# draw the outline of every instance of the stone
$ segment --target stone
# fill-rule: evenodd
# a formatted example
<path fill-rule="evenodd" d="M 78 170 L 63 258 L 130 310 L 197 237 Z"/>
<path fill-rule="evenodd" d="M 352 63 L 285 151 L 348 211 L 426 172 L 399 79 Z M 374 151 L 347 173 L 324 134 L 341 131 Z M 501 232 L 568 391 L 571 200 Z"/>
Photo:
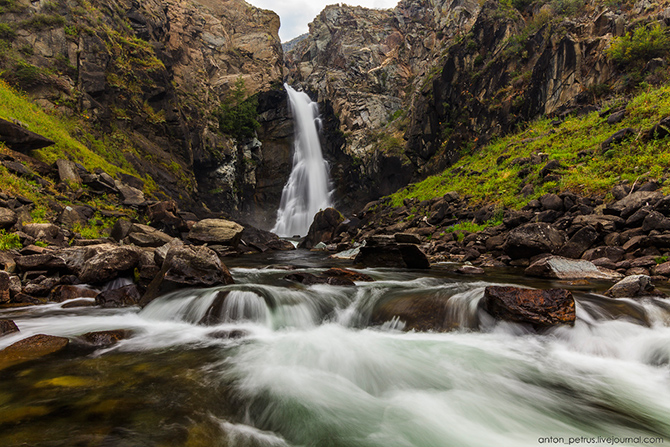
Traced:
<path fill-rule="evenodd" d="M 87 299 L 83 298 L 81 299 L 75 299 L 71 301 L 64 303 L 61 307 L 64 309 L 82 307 L 92 307 L 96 305 L 94 299 Z"/>
<path fill-rule="evenodd" d="M 139 224 L 133 224 L 130 228 L 127 237 L 127 241 L 140 247 L 160 247 L 172 241 L 173 237 L 157 229 L 150 226 Z"/>
<path fill-rule="evenodd" d="M 625 110 L 620 110 L 622 111 L 615 112 L 610 115 L 607 119 L 607 124 L 612 125 L 616 124 L 620 122 L 624 119 L 626 112 Z"/>
<path fill-rule="evenodd" d="M 173 245 L 167 252 L 159 274 L 150 284 L 140 301 L 140 305 L 144 306 L 160 295 L 183 288 L 196 287 L 211 287 L 221 285 L 233 284 L 234 280 L 226 267 L 215 252 L 207 247 L 196 247 Z"/>
<path fill-rule="evenodd" d="M 7 319 L 0 319 L 0 336 L 2 336 L 13 333 L 18 332 L 19 332 L 19 329 L 13 320 Z"/>
<path fill-rule="evenodd" d="M 95 296 L 95 304 L 105 308 L 114 308 L 138 305 L 141 297 L 138 289 L 136 285 L 132 284 L 115 289 L 104 291 Z"/>
<path fill-rule="evenodd" d="M 6 144 L 9 148 L 18 152 L 27 153 L 33 150 L 50 146 L 55 144 L 55 142 L 47 138 L 26 129 L 10 121 L 0 119 L 0 141 Z"/>
<path fill-rule="evenodd" d="M 644 219 L 642 226 L 642 230 L 645 232 L 656 230 L 661 231 L 670 230 L 670 218 L 666 217 L 659 212 L 655 211 L 650 211 Z"/>
<path fill-rule="evenodd" d="M 346 278 L 352 281 L 371 282 L 375 280 L 372 277 L 366 274 L 343 268 L 331 268 L 321 273 L 327 277 L 339 277 Z"/>
<path fill-rule="evenodd" d="M 188 235 L 189 240 L 200 243 L 224 245 L 236 247 L 240 240 L 244 227 L 234 222 L 222 219 L 205 219 L 196 223 L 191 229 Z"/>
<path fill-rule="evenodd" d="M 607 210 L 616 213 L 621 217 L 625 219 L 631 216 L 641 208 L 648 205 L 653 207 L 663 197 L 662 193 L 658 191 L 639 191 L 628 195 L 622 199 L 608 206 Z"/>
<path fill-rule="evenodd" d="M 393 235 L 395 242 L 400 243 L 404 243 L 415 244 L 417 245 L 421 244 L 421 241 L 417 235 L 410 233 L 397 233 Z"/>
<path fill-rule="evenodd" d="M 627 252 L 631 252 L 641 248 L 649 246 L 652 243 L 649 237 L 644 235 L 632 236 L 623 246 L 623 249 Z"/>
<path fill-rule="evenodd" d="M 142 191 L 136 188 L 134 188 L 118 180 L 114 181 L 114 185 L 119 192 L 121 196 L 122 200 L 122 204 L 128 206 L 139 206 L 145 204 L 146 200 Z"/>
<path fill-rule="evenodd" d="M 17 214 L 13 211 L 7 208 L 0 208 L 0 229 L 8 229 L 12 227 L 17 222 L 18 218 Z"/>
<path fill-rule="evenodd" d="M 77 338 L 77 341 L 89 346 L 99 348 L 103 348 L 111 346 L 119 342 L 132 336 L 133 332 L 129 330 L 121 329 L 113 330 L 90 332 L 83 334 Z"/>
<path fill-rule="evenodd" d="M 576 216 L 573 220 L 573 226 L 590 226 L 600 233 L 611 233 L 624 226 L 625 222 L 621 217 L 610 215 L 600 215 L 591 214 L 585 215 Z"/>
<path fill-rule="evenodd" d="M 24 272 L 29 271 L 44 270 L 48 271 L 63 270 L 69 270 L 64 259 L 51 253 L 46 253 L 42 254 L 39 254 L 15 257 L 16 264 L 20 271 Z"/>
<path fill-rule="evenodd" d="M 173 201 L 162 201 L 149 205 L 147 209 L 147 219 L 151 222 L 151 226 L 156 228 L 174 237 L 179 237 L 182 232 L 188 232 L 189 230 L 187 223 L 179 214 L 177 204 Z"/>
<path fill-rule="evenodd" d="M 623 248 L 614 246 L 601 246 L 591 249 L 587 250 L 582 256 L 583 259 L 590 261 L 600 258 L 607 258 L 616 263 L 620 261 L 624 258 L 626 252 Z"/>
<path fill-rule="evenodd" d="M 652 268 L 652 272 L 654 275 L 669 276 L 670 276 L 670 262 L 664 262 Z"/>
<path fill-rule="evenodd" d="M 398 320 L 402 322 L 403 330 L 423 332 L 429 331 L 442 332 L 454 329 L 458 327 L 458 323 L 452 322 L 448 319 L 447 307 L 447 299 L 437 296 L 403 296 L 379 301 L 375 305 L 370 316 L 370 325 L 380 325 Z"/>
<path fill-rule="evenodd" d="M 529 276 L 569 280 L 589 279 L 602 280 L 618 280 L 622 278 L 622 274 L 597 267 L 591 261 L 569 259 L 557 256 L 548 256 L 534 262 L 526 268 L 525 274 Z"/>
<path fill-rule="evenodd" d="M 83 283 L 90 284 L 102 284 L 130 272 L 138 265 L 139 259 L 139 254 L 135 248 L 124 246 L 115 246 L 110 244 L 106 246 L 97 246 L 97 253 L 86 260 L 82 270 L 79 274 L 80 279 Z"/>
<path fill-rule="evenodd" d="M 281 251 L 288 250 L 294 250 L 295 246 L 289 241 L 281 239 L 276 234 L 250 226 L 245 226 L 241 236 L 241 242 L 247 246 L 251 247 L 260 252 L 264 252 L 270 250 L 277 250 Z"/>
<path fill-rule="evenodd" d="M 377 245 L 360 247 L 359 253 L 354 260 L 354 264 L 361 265 L 368 267 L 387 267 L 406 268 L 425 269 L 430 268 L 430 264 L 425 254 L 414 244 L 394 244 L 379 246 Z"/>
<path fill-rule="evenodd" d="M 618 282 L 605 292 L 605 295 L 615 298 L 630 298 L 644 296 L 658 295 L 650 277 L 646 275 L 631 275 L 633 276 L 628 276 Z"/>
<path fill-rule="evenodd" d="M 302 272 L 294 273 L 284 276 L 284 279 L 300 283 L 305 285 L 328 284 L 338 286 L 354 286 L 355 284 L 352 280 L 345 277 L 339 276 L 330 277 L 322 275 L 318 276 L 310 273 Z"/>
<path fill-rule="evenodd" d="M 94 298 L 98 295 L 99 291 L 82 285 L 60 285 L 51 290 L 49 301 L 56 302 L 61 302 L 78 298 Z"/>
<path fill-rule="evenodd" d="M 585 226 L 578 230 L 563 247 L 559 251 L 560 255 L 568 258 L 572 258 L 576 259 L 580 258 L 585 251 L 590 248 L 599 236 L 597 231 L 590 226 Z"/>
<path fill-rule="evenodd" d="M 76 224 L 85 225 L 89 220 L 72 207 L 68 205 L 61 212 L 56 220 L 58 224 L 64 225 L 69 228 L 72 228 Z"/>
<path fill-rule="evenodd" d="M 539 198 L 541 204 L 543 208 L 547 210 L 562 211 L 563 209 L 563 201 L 558 195 L 554 194 L 546 194 Z"/>
<path fill-rule="evenodd" d="M 327 209 L 320 211 L 315 215 L 312 223 L 304 240 L 299 244 L 299 248 L 312 248 L 320 242 L 328 242 L 335 236 L 335 232 L 339 225 L 345 220 L 343 215 L 340 212 L 333 208 L 327 208 Z"/>
<path fill-rule="evenodd" d="M 509 233 L 503 245 L 503 251 L 513 259 L 528 258 L 544 253 L 557 253 L 565 242 L 565 235 L 548 223 L 528 223 L 516 228 Z"/>
<path fill-rule="evenodd" d="M 19 341 L 0 351 L 0 370 L 5 369 L 11 366 L 40 358 L 61 351 L 67 347 L 69 343 L 69 338 L 53 336 L 42 334 L 38 334 Z"/>
<path fill-rule="evenodd" d="M 82 181 L 79 175 L 78 170 L 74 162 L 69 160 L 59 159 L 56 162 L 59 178 L 61 182 L 67 182 L 76 184 L 80 184 Z"/>
<path fill-rule="evenodd" d="M 548 161 L 547 163 L 540 171 L 539 173 L 540 177 L 546 177 L 550 174 L 558 170 L 563 168 L 563 167 L 559 161 L 555 159 Z"/>
<path fill-rule="evenodd" d="M 563 289 L 555 289 L 543 290 L 501 286 L 487 286 L 484 293 L 483 308 L 496 319 L 525 324 L 529 324 L 536 328 L 544 328 L 559 325 L 574 325 L 576 317 L 574 299 L 570 291 Z"/>
<path fill-rule="evenodd" d="M 110 236 L 113 239 L 118 242 L 122 240 L 127 237 L 133 224 L 129 219 L 121 219 L 117 220 L 112 228 Z"/>
<path fill-rule="evenodd" d="M 610 148 L 611 145 L 616 144 L 620 144 L 626 139 L 634 137 L 637 133 L 635 129 L 631 128 L 625 128 L 616 132 L 609 137 L 601 144 L 602 150 L 606 150 Z"/>
<path fill-rule="evenodd" d="M 10 294 L 11 284 L 10 275 L 6 272 L 0 270 L 0 303 L 6 303 L 10 301 Z"/>
<path fill-rule="evenodd" d="M 60 227 L 50 223 L 31 223 L 29 224 L 23 224 L 22 230 L 24 233 L 38 241 L 44 242 L 48 244 L 63 247 L 67 245 L 67 241 L 65 236 Z"/>
<path fill-rule="evenodd" d="M 456 273 L 468 275 L 483 275 L 486 271 L 482 268 L 468 265 L 464 265 L 456 269 Z"/>

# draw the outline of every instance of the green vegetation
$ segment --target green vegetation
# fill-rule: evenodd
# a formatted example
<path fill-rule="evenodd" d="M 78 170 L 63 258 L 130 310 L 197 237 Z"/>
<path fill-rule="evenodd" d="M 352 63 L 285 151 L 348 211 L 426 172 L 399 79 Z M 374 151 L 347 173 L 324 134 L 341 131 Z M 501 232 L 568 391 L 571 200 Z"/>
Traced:
<path fill-rule="evenodd" d="M 19 249 L 23 247 L 20 241 L 19 236 L 15 233 L 7 234 L 5 230 L 1 228 L 0 233 L 0 251 L 4 251 L 14 249 Z"/>
<path fill-rule="evenodd" d="M 621 65 L 629 65 L 637 63 L 644 63 L 652 58 L 665 56 L 670 48 L 670 40 L 659 23 L 651 27 L 647 25 L 641 26 L 634 30 L 633 35 L 629 32 L 625 35 L 621 37 L 615 37 L 612 41 L 610 48 L 607 51 L 608 56 L 614 61 Z"/>
<path fill-rule="evenodd" d="M 247 98 L 246 88 L 244 80 L 240 76 L 237 80 L 234 88 L 229 96 L 225 98 L 215 113 L 219 123 L 219 129 L 223 134 L 228 135 L 238 140 L 253 137 L 256 129 L 261 125 L 256 121 L 258 104 L 256 95 Z"/>
<path fill-rule="evenodd" d="M 14 29 L 8 24 L 4 23 L 0 23 L 0 39 L 9 40 L 10 40 L 16 37 L 16 33 Z"/>
<path fill-rule="evenodd" d="M 37 30 L 46 29 L 50 28 L 63 26 L 66 22 L 64 17 L 59 15 L 35 14 L 28 19 L 23 22 L 22 27 Z"/>
<path fill-rule="evenodd" d="M 523 131 L 495 140 L 475 153 L 463 157 L 453 166 L 441 174 L 429 177 L 390 196 L 394 207 L 402 206 L 404 199 L 415 198 L 421 201 L 444 195 L 447 191 L 456 191 L 463 195 L 471 195 L 471 204 L 496 203 L 504 207 L 519 208 L 547 193 L 569 190 L 584 195 L 606 195 L 613 186 L 622 181 L 639 182 L 649 179 L 659 179 L 666 175 L 670 164 L 670 138 L 646 140 L 642 135 L 661 119 L 670 115 L 670 84 L 657 88 L 648 88 L 640 93 L 627 104 L 625 120 L 613 126 L 607 124 L 607 114 L 602 117 L 596 112 L 580 117 L 570 117 L 556 127 L 550 119 L 542 119 L 531 124 Z M 541 178 L 539 172 L 547 162 L 520 164 L 514 159 L 542 154 L 549 160 L 558 160 L 562 166 L 554 179 Z M 612 145 L 604 152 L 600 145 L 615 132 L 628 127 L 637 129 L 637 134 L 620 145 Z M 533 192 L 524 198 L 519 192 L 525 184 L 533 186 Z M 615 106 L 620 103 L 615 101 L 610 105 Z"/>
<path fill-rule="evenodd" d="M 116 218 L 103 217 L 98 211 L 87 224 L 83 224 L 77 223 L 73 225 L 72 231 L 79 234 L 82 238 L 89 239 L 97 239 L 107 237 L 111 229 L 116 222 Z"/>

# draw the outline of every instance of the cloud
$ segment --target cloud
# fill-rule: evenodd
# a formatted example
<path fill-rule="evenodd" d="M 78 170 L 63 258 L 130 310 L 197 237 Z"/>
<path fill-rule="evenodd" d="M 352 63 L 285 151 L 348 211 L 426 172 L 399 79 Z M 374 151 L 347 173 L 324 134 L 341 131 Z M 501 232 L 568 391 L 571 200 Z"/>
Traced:
<path fill-rule="evenodd" d="M 260 8 L 272 10 L 280 16 L 282 24 L 279 33 L 280 37 L 282 41 L 287 41 L 304 33 L 308 32 L 308 24 L 323 10 L 326 5 L 337 3 L 332 1 L 310 0 L 284 0 L 280 2 L 276 0 L 247 0 L 247 2 Z M 399 0 L 350 0 L 342 2 L 351 5 L 355 5 L 364 6 L 370 8 L 394 8 Z"/>

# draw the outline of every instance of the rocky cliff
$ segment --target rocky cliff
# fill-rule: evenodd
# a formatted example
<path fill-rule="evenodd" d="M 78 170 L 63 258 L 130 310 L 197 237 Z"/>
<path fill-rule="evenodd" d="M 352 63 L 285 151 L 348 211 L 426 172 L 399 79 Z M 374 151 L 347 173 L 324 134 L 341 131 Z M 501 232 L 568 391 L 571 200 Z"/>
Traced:
<path fill-rule="evenodd" d="M 150 176 L 157 186 L 156 196 L 170 196 L 189 209 L 238 212 L 245 200 L 254 195 L 259 171 L 264 157 L 259 141 L 236 141 L 220 132 L 212 114 L 242 79 L 246 96 L 270 94 L 281 86 L 283 54 L 278 36 L 279 18 L 272 12 L 256 8 L 241 0 L 195 0 L 189 1 L 153 0 L 140 2 L 128 0 L 62 0 L 50 2 L 31 2 L 27 0 L 5 0 L 0 11 L 1 64 L 4 77 L 36 99 L 44 108 L 83 119 L 80 125 L 100 136 L 109 136 L 116 146 L 97 150 L 101 155 L 129 168 L 145 179 Z M 263 119 L 266 130 L 281 113 Z M 275 110 L 282 110 L 282 98 L 277 98 Z"/>
<path fill-rule="evenodd" d="M 593 109 L 594 104 L 603 102 L 610 94 L 623 92 L 643 80 L 654 82 L 658 65 L 646 66 L 632 73 L 614 64 L 605 52 L 611 40 L 645 24 L 656 23 L 667 24 L 670 13 L 667 2 L 581 2 L 562 0 L 501 2 L 492 0 L 484 2 L 427 0 L 419 2 L 401 2 L 393 10 L 370 10 L 358 7 L 329 6 L 310 24 L 310 34 L 286 56 L 290 79 L 312 93 L 322 105 L 326 123 L 325 148 L 331 161 L 342 209 L 354 208 L 363 202 L 394 191 L 400 186 L 442 170 L 463 154 L 472 152 L 495 136 L 504 134 L 524 122 L 542 115 L 561 117 L 568 113 Z M 356 180 L 357 189 L 350 188 L 352 178 Z"/>

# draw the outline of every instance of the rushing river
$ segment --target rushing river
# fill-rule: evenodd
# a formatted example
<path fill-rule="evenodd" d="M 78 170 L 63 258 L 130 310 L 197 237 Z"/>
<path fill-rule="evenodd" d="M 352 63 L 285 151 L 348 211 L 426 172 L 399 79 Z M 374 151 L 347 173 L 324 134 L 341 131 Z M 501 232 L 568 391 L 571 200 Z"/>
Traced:
<path fill-rule="evenodd" d="M 613 300 L 591 293 L 589 285 L 527 281 L 522 277 L 502 274 L 468 278 L 450 273 L 451 266 L 437 266 L 430 271 L 366 270 L 376 281 L 349 287 L 322 285 L 306 287 L 282 279 L 288 272 L 278 265 L 263 268 L 244 258 L 231 270 L 237 284 L 214 289 L 180 292 L 157 299 L 144 309 L 62 308 L 62 304 L 0 311 L 0 318 L 12 318 L 22 332 L 0 338 L 0 349 L 26 336 L 41 333 L 71 337 L 92 331 L 128 328 L 134 335 L 112 347 L 91 352 L 69 349 L 60 354 L 0 371 L 0 446 L 303 446 L 392 447 L 533 446 L 574 442 L 592 445 L 657 445 L 670 440 L 670 305 L 663 299 Z M 497 323 L 477 307 L 485 286 L 493 284 L 572 287 L 577 301 L 577 324 L 538 335 L 516 324 Z M 444 297 L 448 316 L 460 329 L 447 333 L 405 333 L 399 320 L 372 327 L 368 323 L 374 307 L 385 300 L 418 295 Z M 279 255 L 273 262 L 305 265 L 300 270 L 315 273 L 332 264 L 316 254 L 300 252 Z M 220 312 L 224 322 L 215 326 L 199 324 L 221 289 L 230 292 Z"/>

